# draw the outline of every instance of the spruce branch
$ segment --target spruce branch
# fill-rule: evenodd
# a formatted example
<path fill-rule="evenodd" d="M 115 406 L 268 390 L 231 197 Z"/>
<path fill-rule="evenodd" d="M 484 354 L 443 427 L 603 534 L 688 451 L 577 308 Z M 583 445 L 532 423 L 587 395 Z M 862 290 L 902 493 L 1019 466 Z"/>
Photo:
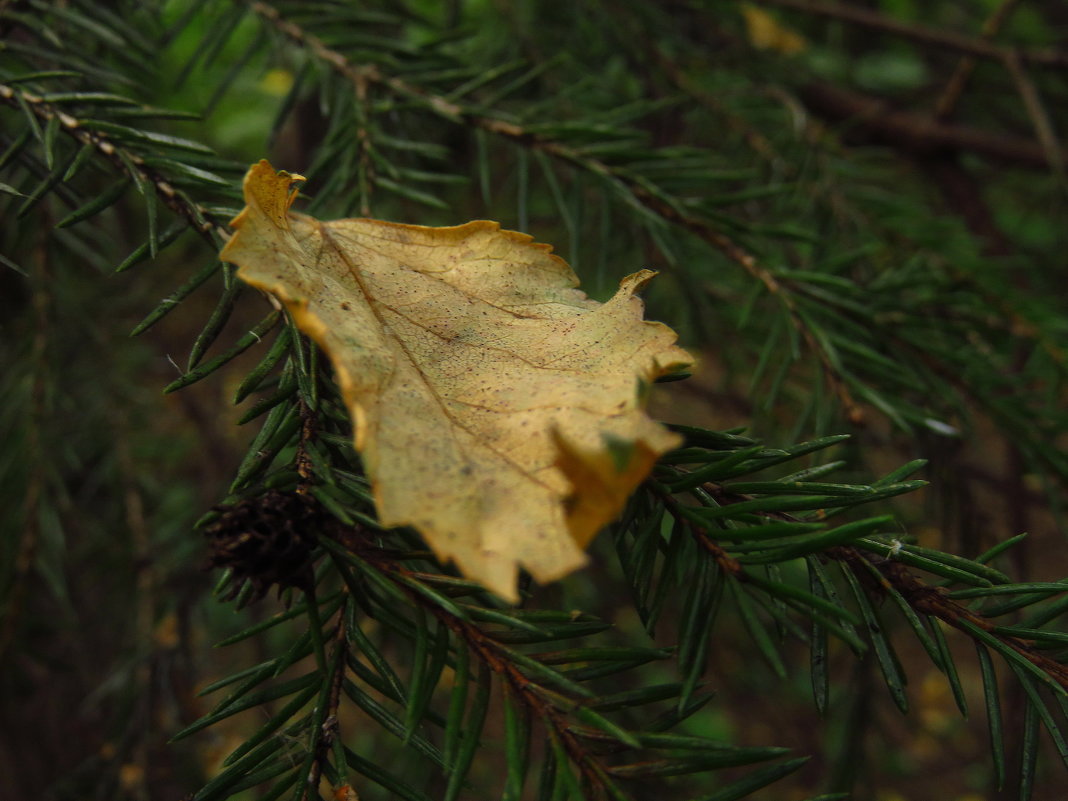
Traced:
<path fill-rule="evenodd" d="M 495 675 L 509 686 L 512 692 L 561 744 L 570 761 L 578 767 L 584 782 L 604 793 L 608 793 L 611 780 L 596 754 L 587 747 L 581 734 L 586 731 L 569 719 L 567 711 L 581 707 L 582 702 L 543 687 L 523 672 L 508 648 L 473 622 L 457 617 L 412 587 L 421 584 L 425 575 L 401 565 L 392 553 L 369 545 L 367 534 L 359 527 L 336 525 L 328 533 L 339 545 L 366 562 L 382 575 L 392 580 L 414 605 L 432 615 L 444 625 Z"/>
<path fill-rule="evenodd" d="M 820 553 L 821 557 L 845 563 L 860 580 L 876 591 L 885 595 L 888 588 L 893 588 L 918 612 L 935 617 L 975 640 L 976 627 L 1018 653 L 1068 692 L 1068 666 L 1047 656 L 1035 648 L 1032 641 L 1002 633 L 992 619 L 971 610 L 948 597 L 945 588 L 930 585 L 912 573 L 907 566 L 894 559 L 892 546 L 887 546 L 887 557 L 873 559 L 855 546 L 831 546 Z M 653 484 L 653 489 L 685 524 L 691 533 L 722 569 L 740 580 L 745 580 L 745 569 L 716 543 L 715 528 L 703 527 L 690 518 L 680 515 L 678 503 L 669 493 Z M 700 487 L 724 505 L 754 501 L 754 496 L 734 492 L 729 488 L 714 482 L 706 482 Z M 772 519 L 800 523 L 805 521 L 786 512 L 756 512 L 761 516 Z M 873 567 L 883 578 L 885 584 L 872 582 L 868 566 Z"/>
<path fill-rule="evenodd" d="M 118 144 L 101 131 L 93 130 L 54 103 L 20 87 L 0 84 L 0 99 L 13 108 L 28 108 L 35 117 L 47 126 L 50 122 L 79 144 L 90 147 L 105 158 L 119 172 L 135 182 L 140 187 L 150 187 L 165 206 L 181 218 L 207 242 L 212 249 L 217 249 L 220 242 L 229 238 L 228 227 L 215 219 L 213 215 L 192 201 L 182 192 L 178 190 L 157 170 L 148 166 L 141 157 Z"/>
<path fill-rule="evenodd" d="M 975 628 L 980 629 L 1025 658 L 1068 692 L 1068 666 L 1047 656 L 1033 646 L 1033 641 L 1007 635 L 998 631 L 998 625 L 989 618 L 975 612 L 947 597 L 946 589 L 929 585 L 909 571 L 906 566 L 889 555 L 884 559 L 873 560 L 853 546 L 837 546 L 827 551 L 825 556 L 846 563 L 863 582 L 867 572 L 864 568 L 865 563 L 874 567 L 885 579 L 886 585 L 898 591 L 916 611 L 935 617 L 975 640 Z M 877 585 L 874 589 L 886 591 L 882 585 Z"/>
<path fill-rule="evenodd" d="M 319 719 L 319 729 L 313 733 L 314 740 L 310 755 L 311 763 L 310 770 L 302 772 L 307 778 L 302 797 L 305 801 L 312 798 L 319 798 L 318 788 L 323 768 L 339 740 L 339 714 L 341 694 L 346 672 L 346 653 L 349 646 L 346 627 L 342 618 L 347 603 L 343 602 L 340 608 L 330 656 L 328 661 L 330 666 L 324 686 L 326 690 L 325 709 Z M 344 760 L 335 763 L 339 776 L 336 786 L 338 791 L 349 786 L 344 777 Z M 310 610 L 314 608 L 315 601 L 312 596 L 308 596 Z"/>
<path fill-rule="evenodd" d="M 724 573 L 740 580 L 745 580 L 746 574 L 743 566 L 716 542 L 708 529 L 682 513 L 680 503 L 674 496 L 667 487 L 655 481 L 649 481 L 648 484 L 656 496 L 660 498 L 671 512 L 673 517 L 681 522 L 690 533 L 701 548 L 710 554 L 712 558 Z M 702 487 L 711 492 L 715 492 L 715 485 L 706 482 Z"/>

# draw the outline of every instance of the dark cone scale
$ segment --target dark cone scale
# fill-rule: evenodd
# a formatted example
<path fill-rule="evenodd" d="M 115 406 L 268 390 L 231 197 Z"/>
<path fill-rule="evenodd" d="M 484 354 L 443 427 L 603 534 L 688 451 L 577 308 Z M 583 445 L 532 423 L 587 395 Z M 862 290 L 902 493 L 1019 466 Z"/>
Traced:
<path fill-rule="evenodd" d="M 287 587 L 307 588 L 312 578 L 311 565 L 316 533 L 321 531 L 327 519 L 318 503 L 309 496 L 292 492 L 272 491 L 226 509 L 222 516 L 205 530 L 211 551 L 209 566 L 233 569 L 233 589 L 226 599 L 235 597 L 243 582 L 247 578 L 255 591 L 251 600 L 259 600 L 276 584 L 280 590 Z"/>

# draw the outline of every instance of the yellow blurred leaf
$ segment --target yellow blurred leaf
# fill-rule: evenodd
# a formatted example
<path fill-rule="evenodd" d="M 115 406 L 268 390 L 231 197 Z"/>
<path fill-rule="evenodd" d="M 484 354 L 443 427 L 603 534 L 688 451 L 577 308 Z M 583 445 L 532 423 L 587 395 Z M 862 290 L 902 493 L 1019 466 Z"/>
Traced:
<path fill-rule="evenodd" d="M 643 413 L 644 397 L 651 382 L 692 362 L 688 354 L 674 345 L 676 334 L 663 324 L 642 320 L 643 305 L 635 293 L 655 274 L 647 269 L 626 277 L 614 298 L 601 305 L 579 292 L 574 272 L 545 245 L 486 220 L 438 229 L 359 218 L 326 222 L 289 211 L 300 176 L 277 172 L 264 160 L 249 170 L 244 183 L 246 207 L 233 222 L 236 232 L 220 257 L 239 266 L 239 277 L 281 299 L 297 323 L 330 357 L 354 423 L 355 442 L 372 483 L 379 517 L 384 526 L 415 526 L 440 558 L 454 560 L 462 572 L 506 599 L 516 600 L 516 569 L 524 567 L 541 583 L 557 579 L 585 564 L 584 547 L 619 512 L 627 496 L 648 473 L 658 456 L 678 444 L 678 438 Z"/>
<path fill-rule="evenodd" d="M 134 763 L 128 763 L 121 764 L 119 771 L 119 783 L 126 794 L 134 795 L 138 795 L 142 794 L 144 790 L 145 774 L 143 767 Z"/>
<path fill-rule="evenodd" d="M 177 615 L 172 612 L 167 614 L 157 623 L 153 632 L 153 639 L 157 647 L 163 649 L 176 649 L 180 643 L 180 635 Z"/>
<path fill-rule="evenodd" d="M 793 55 L 804 51 L 809 45 L 803 36 L 779 22 L 774 16 L 765 10 L 745 3 L 740 9 L 745 21 L 750 43 L 757 49 L 776 51 L 785 55 Z"/>
<path fill-rule="evenodd" d="M 282 69 L 271 69 L 264 74 L 259 83 L 259 87 L 265 92 L 271 95 L 279 97 L 283 97 L 288 94 L 293 85 L 295 79 L 293 73 L 288 70 Z"/>

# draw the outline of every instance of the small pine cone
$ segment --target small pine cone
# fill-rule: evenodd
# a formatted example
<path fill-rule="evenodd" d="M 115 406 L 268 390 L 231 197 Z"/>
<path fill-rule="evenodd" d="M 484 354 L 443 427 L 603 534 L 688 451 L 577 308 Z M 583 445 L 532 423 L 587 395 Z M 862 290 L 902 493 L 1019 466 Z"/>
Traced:
<path fill-rule="evenodd" d="M 225 599 L 232 599 L 240 589 L 243 579 L 248 579 L 254 590 L 251 600 L 259 600 L 276 584 L 280 591 L 286 587 L 308 588 L 312 578 L 311 557 L 316 543 L 315 534 L 327 519 L 317 501 L 307 495 L 290 492 L 270 491 L 263 495 L 225 509 L 223 516 L 205 529 L 211 552 L 208 567 L 232 568 L 234 578 L 233 589 Z"/>

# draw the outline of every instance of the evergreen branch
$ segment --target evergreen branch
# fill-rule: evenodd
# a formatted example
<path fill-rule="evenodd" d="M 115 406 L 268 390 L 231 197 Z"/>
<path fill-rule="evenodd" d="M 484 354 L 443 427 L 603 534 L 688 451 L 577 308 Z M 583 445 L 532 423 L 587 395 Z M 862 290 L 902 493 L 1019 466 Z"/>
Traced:
<path fill-rule="evenodd" d="M 1004 63 L 1007 56 L 1014 51 L 1023 62 L 1045 67 L 1068 68 L 1068 53 L 1054 49 L 1020 49 L 995 45 L 984 38 L 976 38 L 892 19 L 877 11 L 853 5 L 817 2 L 813 0 L 751 0 L 760 5 L 775 6 L 842 21 L 915 41 L 930 46 Z"/>
<path fill-rule="evenodd" d="M 883 577 L 887 585 L 878 584 L 873 588 L 885 595 L 888 587 L 897 591 L 915 611 L 935 617 L 970 637 L 975 638 L 974 628 L 978 628 L 1019 654 L 1062 687 L 1068 692 L 1068 666 L 1047 656 L 1023 639 L 1007 635 L 999 631 L 996 623 L 947 597 L 945 589 L 928 584 L 910 572 L 906 566 L 893 558 L 892 546 L 887 546 L 888 558 L 872 561 L 854 546 L 836 545 L 823 551 L 821 556 L 845 563 L 860 580 L 872 583 L 865 565 L 872 565 Z M 701 532 L 701 526 L 685 517 L 688 527 L 705 549 L 709 551 L 718 564 L 740 579 L 746 576 L 742 567 L 719 546 L 709 547 L 702 541 L 715 538 L 714 530 L 706 528 Z M 732 492 L 729 488 L 709 481 L 701 487 L 725 505 L 753 501 L 753 496 Z M 799 518 L 784 512 L 757 512 L 760 516 L 793 522 L 804 522 Z"/>
<path fill-rule="evenodd" d="M 605 769 L 583 743 L 574 725 L 569 721 L 565 710 L 551 700 L 557 693 L 547 690 L 527 676 L 513 660 L 507 648 L 478 626 L 453 614 L 413 589 L 413 584 L 421 584 L 422 575 L 399 564 L 387 552 L 368 546 L 366 537 L 359 528 L 336 525 L 330 533 L 341 546 L 358 556 L 394 583 L 414 604 L 430 613 L 451 630 L 491 671 L 508 684 L 515 696 L 557 737 L 569 759 L 579 768 L 585 781 L 604 790 L 609 782 Z M 569 701 L 576 709 L 582 702 Z"/>
<path fill-rule="evenodd" d="M 1023 639 L 1007 635 L 997 631 L 997 625 L 988 618 L 976 613 L 947 597 L 944 588 L 931 586 L 911 573 L 906 566 L 890 557 L 874 563 L 853 546 L 838 546 L 827 551 L 826 556 L 846 563 L 859 576 L 863 577 L 862 562 L 872 564 L 883 576 L 889 585 L 899 592 L 915 610 L 935 617 L 974 639 L 975 635 L 974 628 L 980 629 L 1021 655 L 1068 692 L 1068 666 L 1045 655 Z"/>
<path fill-rule="evenodd" d="M 727 574 L 741 580 L 746 578 L 746 574 L 742 565 L 735 559 L 711 537 L 708 530 L 689 517 L 682 513 L 680 504 L 666 487 L 655 481 L 649 481 L 649 485 L 657 496 L 661 498 L 676 520 L 680 520 L 697 542 L 701 548 L 708 552 L 719 567 Z M 704 484 L 704 488 L 711 489 L 712 484 Z"/>
<path fill-rule="evenodd" d="M 727 108 L 716 95 L 704 89 L 696 82 L 690 79 L 682 69 L 665 53 L 663 48 L 654 40 L 646 40 L 646 50 L 649 59 L 655 63 L 669 83 L 704 107 L 723 119 L 728 129 L 739 136 L 750 150 L 766 162 L 773 165 L 778 169 L 790 170 L 790 167 L 776 150 L 771 141 L 760 131 L 752 126 L 740 115 Z"/>
<path fill-rule="evenodd" d="M 811 350 L 816 353 L 849 421 L 855 425 L 863 424 L 864 414 L 848 389 L 846 380 L 800 314 L 791 294 L 754 256 L 730 238 L 701 220 L 681 210 L 678 205 L 625 171 L 582 153 L 560 141 L 526 129 L 512 122 L 483 114 L 425 90 L 400 78 L 386 74 L 377 65 L 354 65 L 342 54 L 328 47 L 317 37 L 295 24 L 282 18 L 277 10 L 266 3 L 255 0 L 250 6 L 253 11 L 298 45 L 307 49 L 354 85 L 358 91 L 368 83 L 378 84 L 452 122 L 485 131 L 529 149 L 540 151 L 608 181 L 624 190 L 637 202 L 663 219 L 688 231 L 715 248 L 762 284 L 786 309 L 793 325 Z"/>
<path fill-rule="evenodd" d="M 331 670 L 328 679 L 329 685 L 325 710 L 319 732 L 312 734 L 317 736 L 311 768 L 307 773 L 307 780 L 302 798 L 306 801 L 310 798 L 319 798 L 318 788 L 323 766 L 326 762 L 333 747 L 339 736 L 338 717 L 342 688 L 346 671 L 346 662 L 345 655 L 348 646 L 347 631 L 343 620 L 339 617 L 330 660 Z M 346 781 L 340 778 L 337 782 L 338 791 L 347 786 Z M 340 772 L 344 770 L 344 762 L 340 762 L 335 767 Z M 339 616 L 344 614 L 345 605 L 342 604 Z M 313 598 L 309 597 L 309 609 L 312 608 Z"/>
<path fill-rule="evenodd" d="M 156 195 L 170 210 L 183 219 L 214 249 L 219 248 L 217 239 L 229 239 L 228 227 L 213 219 L 213 215 L 190 200 L 157 171 L 147 165 L 144 159 L 112 141 L 105 133 L 89 129 L 79 120 L 52 103 L 35 94 L 18 87 L 0 84 L 0 99 L 13 108 L 27 107 L 35 118 L 48 125 L 57 125 L 62 132 L 84 146 L 88 146 L 103 156 L 115 167 L 139 186 L 152 186 Z"/>

